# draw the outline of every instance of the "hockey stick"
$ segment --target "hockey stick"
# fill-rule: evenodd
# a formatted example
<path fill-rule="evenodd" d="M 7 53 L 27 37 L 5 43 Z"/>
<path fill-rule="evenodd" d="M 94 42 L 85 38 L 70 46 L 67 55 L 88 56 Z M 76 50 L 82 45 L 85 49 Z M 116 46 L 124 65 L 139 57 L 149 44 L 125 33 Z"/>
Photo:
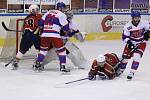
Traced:
<path fill-rule="evenodd" d="M 138 44 L 131 50 L 127 56 L 130 56 L 130 54 L 137 50 L 139 45 L 140 45 L 140 43 Z M 120 60 L 121 63 L 124 59 L 123 58 Z"/>
<path fill-rule="evenodd" d="M 121 75 L 122 73 L 119 72 L 118 74 L 118 70 L 122 69 L 120 67 L 120 66 L 122 62 L 125 58 L 122 57 L 120 61 L 115 65 L 115 69 L 116 75 L 117 77 Z M 141 44 L 140 43 L 138 44 L 132 49 L 131 50 L 131 51 L 126 55 L 129 56 L 139 48 L 137 47 Z"/>
<path fill-rule="evenodd" d="M 140 44 L 141 43 L 138 44 L 130 51 L 128 55 L 129 55 L 138 49 L 138 47 Z"/>
<path fill-rule="evenodd" d="M 21 30 L 14 30 L 7 28 L 4 22 L 2 20 L 2 23 L 1 23 L 3 27 L 6 31 L 19 32 L 24 32 Z"/>
<path fill-rule="evenodd" d="M 14 61 L 14 58 L 12 58 L 6 65 L 5 63 L 5 67 L 6 67 Z"/>
<path fill-rule="evenodd" d="M 87 77 L 85 78 L 83 78 L 76 80 L 64 83 L 65 84 L 69 84 L 81 81 L 86 80 L 89 78 Z"/>
<path fill-rule="evenodd" d="M 75 86 L 81 84 L 80 82 L 84 80 L 87 80 L 88 78 L 87 76 L 86 78 L 82 78 L 77 80 L 71 81 L 65 83 L 57 84 L 53 87 L 57 88 L 63 88 Z M 72 84 L 75 83 L 77 84 Z M 78 84 L 78 82 L 79 82 L 79 83 Z"/>

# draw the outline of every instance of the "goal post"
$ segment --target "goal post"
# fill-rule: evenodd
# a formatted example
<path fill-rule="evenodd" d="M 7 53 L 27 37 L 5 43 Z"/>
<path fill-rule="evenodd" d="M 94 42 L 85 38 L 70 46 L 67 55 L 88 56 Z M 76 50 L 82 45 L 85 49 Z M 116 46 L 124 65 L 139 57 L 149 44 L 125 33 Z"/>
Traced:
<path fill-rule="evenodd" d="M 16 51 L 16 44 L 15 46 L 16 42 L 16 32 L 12 32 L 8 31 L 7 32 L 6 36 L 4 40 L 4 44 L 3 44 L 0 56 L 0 59 L 2 59 L 1 62 L 4 58 L 4 60 L 7 59 L 8 59 L 14 56 Z M 12 29 L 16 29 L 16 23 L 15 25 L 16 21 L 15 19 L 10 19 L 8 26 L 8 27 Z"/>
<path fill-rule="evenodd" d="M 19 50 L 19 47 L 20 43 L 19 45 L 20 41 L 20 36 L 23 34 L 20 32 L 16 31 L 16 55 Z M 23 25 L 24 19 L 17 19 L 16 22 L 16 30 L 22 30 L 23 29 Z"/>
<path fill-rule="evenodd" d="M 2 49 L 0 53 L 0 61 L 6 61 L 12 58 L 13 56 L 14 58 L 16 54 L 19 50 L 20 45 L 20 41 L 22 37 L 22 33 L 24 32 L 19 32 L 7 31 L 6 36 L 4 40 L 4 46 L 3 44 Z M 24 19 L 10 19 L 8 26 L 9 29 L 20 30 L 24 29 L 23 28 Z M 27 53 L 26 53 L 22 59 L 27 59 L 31 58 L 29 59 L 35 58 L 38 52 L 39 51 L 35 50 L 34 46 L 32 47 L 31 48 Z"/>

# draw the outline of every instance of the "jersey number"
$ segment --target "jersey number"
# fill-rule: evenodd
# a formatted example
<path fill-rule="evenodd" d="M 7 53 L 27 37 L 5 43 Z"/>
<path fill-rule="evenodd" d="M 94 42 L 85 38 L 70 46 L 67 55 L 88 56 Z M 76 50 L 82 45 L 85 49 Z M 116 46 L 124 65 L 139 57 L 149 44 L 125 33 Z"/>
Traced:
<path fill-rule="evenodd" d="M 135 38 L 141 37 L 142 35 L 143 34 L 139 31 L 136 31 L 132 32 L 131 36 Z"/>
<path fill-rule="evenodd" d="M 26 25 L 31 26 L 29 27 L 34 27 L 34 20 L 33 19 L 29 19 L 26 21 Z"/>
<path fill-rule="evenodd" d="M 47 22 L 46 24 L 53 25 L 55 20 L 56 20 L 56 18 L 54 14 L 49 14 L 46 19 L 47 19 L 46 23 Z"/>

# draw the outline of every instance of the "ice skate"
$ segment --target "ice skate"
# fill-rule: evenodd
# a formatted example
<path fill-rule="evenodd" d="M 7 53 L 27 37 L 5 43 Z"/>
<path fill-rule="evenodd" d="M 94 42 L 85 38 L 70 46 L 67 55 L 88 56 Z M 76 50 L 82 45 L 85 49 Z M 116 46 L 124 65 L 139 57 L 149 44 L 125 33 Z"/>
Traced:
<path fill-rule="evenodd" d="M 70 72 L 70 69 L 67 69 L 66 70 L 65 65 L 60 65 L 60 71 L 65 73 Z"/>
<path fill-rule="evenodd" d="M 118 77 L 123 73 L 125 69 L 121 69 L 119 68 L 116 72 L 116 77 Z"/>
<path fill-rule="evenodd" d="M 37 72 L 43 71 L 44 69 L 44 68 L 41 63 L 41 62 L 36 61 L 34 65 L 33 66 L 33 70 Z"/>
<path fill-rule="evenodd" d="M 18 65 L 18 61 L 15 59 L 12 63 L 12 70 L 17 70 L 19 66 Z"/>
<path fill-rule="evenodd" d="M 127 79 L 130 80 L 133 78 L 134 74 L 134 72 L 130 72 L 127 76 Z"/>

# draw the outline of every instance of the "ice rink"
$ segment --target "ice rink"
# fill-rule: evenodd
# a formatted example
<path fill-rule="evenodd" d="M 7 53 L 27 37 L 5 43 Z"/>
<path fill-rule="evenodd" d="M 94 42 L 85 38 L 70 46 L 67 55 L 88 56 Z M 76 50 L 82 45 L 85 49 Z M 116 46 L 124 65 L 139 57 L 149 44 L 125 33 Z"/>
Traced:
<path fill-rule="evenodd" d="M 150 42 L 149 42 L 146 49 L 142 59 L 141 60 L 139 68 L 133 80 L 131 81 L 127 81 L 126 77 L 129 72 L 129 67 L 130 69 L 131 62 L 129 62 L 128 66 L 124 73 L 120 77 L 116 78 L 113 80 L 106 80 L 104 81 L 100 80 L 92 81 L 86 80 L 63 86 L 60 86 L 64 84 L 63 83 L 87 77 L 87 73 L 89 72 L 90 65 L 84 70 L 79 69 L 75 68 L 71 70 L 71 73 L 67 75 L 63 75 L 59 72 L 59 68 L 58 64 L 55 64 L 58 62 L 53 62 L 47 66 L 46 65 L 46 70 L 40 73 L 34 72 L 32 69 L 32 61 L 28 60 L 29 61 L 21 61 L 20 66 L 18 70 L 14 71 L 11 70 L 11 66 L 9 66 L 5 68 L 4 65 L 6 63 L 0 63 L 0 100 L 150 100 Z M 118 55 L 122 54 L 123 49 L 124 45 L 122 41 L 116 40 L 118 41 L 90 41 L 82 43 L 76 43 L 80 48 L 90 63 L 88 64 L 91 64 L 92 60 L 99 54 L 111 53 L 112 52 L 117 53 Z M 67 66 L 72 67 L 73 67 L 72 63 L 68 60 Z"/>

